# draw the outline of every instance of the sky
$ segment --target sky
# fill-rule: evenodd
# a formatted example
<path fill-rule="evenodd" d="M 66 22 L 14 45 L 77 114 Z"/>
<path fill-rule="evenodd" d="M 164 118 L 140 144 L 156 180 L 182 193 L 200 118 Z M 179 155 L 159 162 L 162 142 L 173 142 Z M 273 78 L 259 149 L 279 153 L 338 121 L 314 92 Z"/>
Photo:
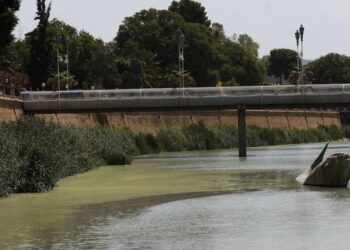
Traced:
<path fill-rule="evenodd" d="M 304 43 L 304 59 L 314 59 L 331 52 L 341 53 L 350 56 L 350 19 L 349 15 L 350 5 L 350 0 L 227 0 L 201 0 L 201 4 L 206 8 L 207 14 L 211 21 L 223 24 L 227 37 L 236 34 L 247 34 L 260 44 L 259 56 L 268 55 L 271 49 L 280 48 L 287 48 L 296 50 L 295 31 L 302 23 L 305 28 Z M 82 29 L 108 42 L 116 36 L 119 26 L 127 16 L 131 16 L 140 10 L 149 8 L 166 9 L 173 0 L 52 0 L 52 7 L 51 18 L 57 18 L 64 21 L 80 30 Z M 17 14 L 20 19 L 20 23 L 15 30 L 15 36 L 22 36 L 33 29 L 37 24 L 34 20 L 36 9 L 36 0 L 22 0 L 21 9 Z"/>

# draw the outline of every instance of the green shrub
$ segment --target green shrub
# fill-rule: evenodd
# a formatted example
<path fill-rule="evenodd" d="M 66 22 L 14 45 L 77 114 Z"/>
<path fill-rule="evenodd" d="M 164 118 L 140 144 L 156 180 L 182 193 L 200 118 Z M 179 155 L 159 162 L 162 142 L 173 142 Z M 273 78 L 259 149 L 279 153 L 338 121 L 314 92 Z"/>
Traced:
<path fill-rule="evenodd" d="M 135 136 L 135 141 L 138 148 L 141 154 L 153 154 L 158 153 L 160 152 L 160 148 L 159 143 L 156 137 L 151 134 L 141 133 L 139 133 L 139 134 Z"/>
<path fill-rule="evenodd" d="M 199 124 L 193 124 L 187 127 L 186 127 L 182 130 L 187 140 L 187 146 L 189 150 L 201 150 L 214 149 L 215 147 L 214 136 L 213 132 L 208 129 L 202 122 L 197 123 Z"/>
<path fill-rule="evenodd" d="M 187 146 L 186 145 L 186 138 L 182 133 L 181 131 L 174 129 L 163 129 L 158 133 L 157 137 L 161 150 L 169 152 L 180 151 L 186 150 Z"/>
<path fill-rule="evenodd" d="M 247 130 L 247 144 L 249 147 L 266 146 L 267 144 L 267 142 L 261 139 L 261 128 L 254 126 L 249 126 Z"/>
<path fill-rule="evenodd" d="M 137 155 L 139 152 L 135 143 L 135 139 L 132 133 L 128 130 L 123 130 L 117 131 L 107 127 L 99 129 L 90 128 L 84 130 L 84 134 L 87 139 L 86 143 L 90 143 L 92 147 L 96 150 L 97 157 L 103 160 L 105 164 L 110 165 L 122 165 L 131 163 L 131 157 Z"/>
<path fill-rule="evenodd" d="M 333 124 L 334 125 L 328 126 L 321 125 L 317 128 L 326 131 L 328 133 L 331 140 L 338 140 L 344 137 L 344 132 L 342 128 L 340 128 Z"/>
<path fill-rule="evenodd" d="M 19 171 L 21 165 L 23 161 L 19 156 L 19 141 L 15 139 L 14 135 L 8 131 L 4 129 L 0 129 L 0 197 L 9 195 L 15 191 L 18 185 L 18 178 L 20 174 Z"/>
<path fill-rule="evenodd" d="M 30 117 L 25 117 L 14 123 L 0 125 L 0 196 L 4 196 L 14 192 L 43 192 L 51 190 L 61 178 L 83 172 L 102 164 L 117 165 L 127 164 L 131 162 L 131 157 L 139 153 L 135 143 L 135 139 L 132 133 L 128 130 L 115 131 L 107 128 L 97 129 L 83 129 L 66 127 L 53 123 L 44 121 Z"/>
<path fill-rule="evenodd" d="M 234 148 L 238 146 L 238 137 L 237 130 L 234 126 L 230 125 L 220 125 L 217 127 L 212 129 L 213 134 L 214 138 L 214 148 L 219 148 L 223 149 L 228 148 Z"/>

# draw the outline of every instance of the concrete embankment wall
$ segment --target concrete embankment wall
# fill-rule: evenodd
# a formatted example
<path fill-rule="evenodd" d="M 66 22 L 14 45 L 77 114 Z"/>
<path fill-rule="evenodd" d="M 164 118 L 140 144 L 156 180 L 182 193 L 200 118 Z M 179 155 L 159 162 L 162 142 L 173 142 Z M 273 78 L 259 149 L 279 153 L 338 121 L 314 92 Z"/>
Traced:
<path fill-rule="evenodd" d="M 201 121 L 208 127 L 214 127 L 223 124 L 229 124 L 237 126 L 237 112 L 234 110 L 227 110 L 223 111 L 188 111 L 166 112 L 152 112 L 142 113 L 144 112 L 130 113 L 126 112 L 120 113 L 97 113 L 75 114 L 37 114 L 35 116 L 48 121 L 53 121 L 68 125 L 83 127 L 96 127 L 102 125 L 106 125 L 115 128 L 129 127 L 133 131 L 137 133 L 140 132 L 157 133 L 161 128 L 182 128 Z M 297 128 L 302 129 L 315 128 L 321 125 L 332 125 L 341 126 L 339 112 L 327 111 L 273 110 L 274 111 L 258 110 L 247 110 L 247 124 L 267 128 Z"/>
<path fill-rule="evenodd" d="M 0 101 L 0 122 L 11 122 L 15 121 L 20 118 L 23 114 L 22 104 L 20 101 L 8 98 L 1 98 Z"/>
<path fill-rule="evenodd" d="M 128 127 L 136 133 L 141 132 L 156 133 L 163 128 L 182 128 L 201 121 L 208 127 L 214 127 L 221 124 L 229 124 L 237 126 L 237 110 L 222 110 L 220 111 L 185 111 L 143 112 L 118 112 L 96 113 L 69 113 L 47 114 L 36 114 L 35 116 L 44 120 L 58 122 L 62 124 L 80 127 L 97 127 L 103 125 L 118 128 Z M 303 129 L 314 128 L 320 125 L 332 125 L 341 126 L 339 112 L 330 111 L 278 110 L 247 110 L 247 124 L 268 128 L 298 128 Z M 0 98 L 0 122 L 10 122 L 15 121 L 23 115 L 22 103 L 20 101 L 6 98 Z"/>

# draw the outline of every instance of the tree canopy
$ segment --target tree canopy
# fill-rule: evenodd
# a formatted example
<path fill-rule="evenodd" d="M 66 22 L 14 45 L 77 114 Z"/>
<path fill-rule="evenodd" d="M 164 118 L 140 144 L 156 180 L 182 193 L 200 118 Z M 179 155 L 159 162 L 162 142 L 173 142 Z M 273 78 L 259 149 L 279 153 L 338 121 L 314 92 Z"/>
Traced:
<path fill-rule="evenodd" d="M 51 2 L 47 8 L 46 5 L 46 0 L 37 0 L 37 10 L 35 20 L 39 20 L 37 27 L 32 32 L 27 34 L 29 41 L 31 50 L 30 51 L 30 57 L 28 66 L 28 72 L 30 80 L 30 86 L 34 89 L 40 89 L 42 83 L 46 82 L 49 77 L 49 68 L 51 61 L 51 42 L 48 35 L 48 27 L 51 8 Z"/>
<path fill-rule="evenodd" d="M 205 8 L 198 2 L 191 0 L 181 0 L 179 1 L 173 1 L 169 7 L 169 11 L 175 12 L 181 15 L 186 22 L 203 24 L 204 25 L 208 27 L 210 26 L 211 22 L 207 16 L 207 14 Z"/>
<path fill-rule="evenodd" d="M 253 40 L 249 35 L 245 34 L 240 34 L 242 35 L 239 35 L 238 41 L 241 46 L 245 52 L 249 55 L 254 58 L 258 58 L 258 53 L 259 47 L 260 47 L 258 43 Z"/>
<path fill-rule="evenodd" d="M 313 72 L 313 76 L 314 78 L 312 82 L 321 84 L 324 83 L 346 83 L 350 82 L 350 57 L 342 55 L 335 53 L 331 53 L 326 55 L 319 58 L 308 65 L 309 69 Z"/>
<path fill-rule="evenodd" d="M 275 49 L 270 51 L 269 62 L 269 66 L 268 70 L 269 74 L 274 75 L 280 78 L 280 82 L 282 83 L 283 79 L 288 79 L 290 73 L 294 70 L 296 70 L 298 57 L 297 53 L 295 51 L 288 49 Z"/>
<path fill-rule="evenodd" d="M 19 10 L 21 1 L 19 0 L 0 0 L 0 53 L 13 41 L 13 37 L 12 32 L 16 25 L 17 25 L 18 19 L 15 14 L 15 12 Z"/>
<path fill-rule="evenodd" d="M 210 27 L 198 22 L 186 22 L 182 16 L 175 12 L 163 10 L 150 9 L 141 11 L 130 17 L 126 18 L 121 26 L 115 39 L 116 45 L 116 52 L 119 57 L 131 60 L 142 65 L 146 65 L 145 60 L 145 55 L 153 54 L 153 61 L 157 62 L 153 70 L 147 70 L 152 73 L 153 77 L 148 77 L 147 83 L 141 76 L 142 81 L 141 86 L 155 87 L 153 86 L 163 87 L 171 85 L 169 82 L 176 84 L 176 79 L 172 76 L 174 71 L 178 70 L 178 37 L 180 29 L 185 36 L 185 67 L 189 72 L 198 86 L 215 86 L 219 81 L 228 82 L 231 84 L 258 84 L 262 82 L 264 73 L 262 69 L 261 64 L 257 57 L 252 55 L 250 51 L 246 51 L 252 47 L 257 50 L 257 44 L 250 37 L 246 35 L 242 37 L 242 45 L 234 42 L 226 38 L 222 24 L 215 23 Z M 140 74 L 144 76 L 149 74 L 144 73 L 144 67 L 141 67 Z M 253 51 L 254 55 L 258 53 Z"/>

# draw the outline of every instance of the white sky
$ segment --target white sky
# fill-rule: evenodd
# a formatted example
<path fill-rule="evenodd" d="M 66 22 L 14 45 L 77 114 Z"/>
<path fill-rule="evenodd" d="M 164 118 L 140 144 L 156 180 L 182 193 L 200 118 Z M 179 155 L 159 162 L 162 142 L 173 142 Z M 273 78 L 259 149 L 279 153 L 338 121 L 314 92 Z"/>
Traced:
<path fill-rule="evenodd" d="M 260 56 L 267 55 L 272 48 L 285 48 L 296 49 L 294 34 L 301 23 L 305 26 L 304 58 L 313 59 L 331 52 L 335 52 L 350 55 L 350 0 L 204 0 L 199 1 L 205 8 L 211 21 L 223 24 L 227 35 L 246 33 L 260 44 Z M 137 11 L 150 8 L 165 9 L 170 5 L 171 0 L 52 0 L 52 7 L 51 18 L 57 18 L 79 29 L 83 29 L 95 36 L 101 38 L 107 42 L 112 40 L 116 35 L 119 26 L 125 17 L 133 15 Z M 21 10 L 17 13 L 21 21 L 21 29 L 17 26 L 16 35 L 24 34 L 32 30 L 36 25 L 34 18 L 36 10 L 36 0 L 22 0 Z"/>

